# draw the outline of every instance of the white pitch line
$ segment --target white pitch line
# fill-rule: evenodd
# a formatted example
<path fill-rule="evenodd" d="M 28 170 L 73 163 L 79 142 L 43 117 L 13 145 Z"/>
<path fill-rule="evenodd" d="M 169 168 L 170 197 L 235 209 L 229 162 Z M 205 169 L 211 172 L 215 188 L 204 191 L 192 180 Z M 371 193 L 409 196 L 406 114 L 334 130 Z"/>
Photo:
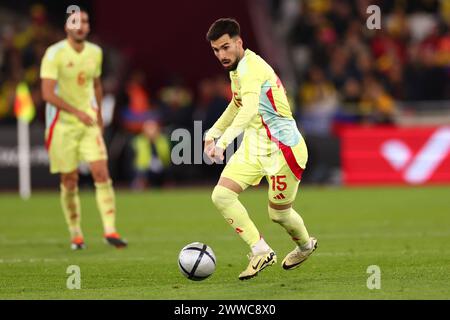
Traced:
<path fill-rule="evenodd" d="M 72 260 L 68 258 L 31 258 L 21 259 L 17 258 L 15 259 L 0 259 L 0 264 L 7 264 L 30 263 L 37 263 L 58 262 L 68 262 Z M 103 257 L 99 262 L 110 261 L 150 261 L 159 260 L 156 258 L 147 258 L 143 257 L 129 258 L 107 258 Z M 90 257 L 74 256 L 73 260 L 74 259 L 82 259 L 82 263 L 89 263 L 89 260 L 97 259 L 97 257 Z"/>
<path fill-rule="evenodd" d="M 388 238 L 388 239 L 416 237 L 450 237 L 450 232 L 405 232 L 399 233 L 394 231 L 391 233 L 366 233 L 368 232 L 362 233 L 347 234 L 341 233 L 343 234 L 337 234 L 322 232 L 320 238 L 323 239 L 349 239 L 372 238 Z"/>
<path fill-rule="evenodd" d="M 378 239 L 380 238 L 393 239 L 400 238 L 419 237 L 423 238 L 428 237 L 450 237 L 450 232 L 428 232 L 424 231 L 418 232 L 403 232 L 399 233 L 395 231 L 391 233 L 387 232 L 379 233 L 361 232 L 363 233 L 328 233 L 325 231 L 321 231 L 319 239 L 367 239 L 374 238 Z M 35 245 L 44 244 L 48 245 L 61 244 L 65 243 L 64 240 L 55 238 L 34 238 L 33 240 L 27 239 L 7 239 L 4 237 L 0 239 L 0 245 Z M 155 237 L 156 238 L 144 237 L 136 237 L 135 239 L 131 238 L 130 241 L 136 241 L 140 243 L 152 243 L 167 242 L 167 239 Z M 234 237 L 229 235 L 220 235 L 213 238 L 216 240 L 222 240 L 226 241 L 235 239 Z M 177 237 L 172 237 L 171 240 L 177 240 Z M 185 238 L 184 236 L 179 238 L 180 240 Z"/>

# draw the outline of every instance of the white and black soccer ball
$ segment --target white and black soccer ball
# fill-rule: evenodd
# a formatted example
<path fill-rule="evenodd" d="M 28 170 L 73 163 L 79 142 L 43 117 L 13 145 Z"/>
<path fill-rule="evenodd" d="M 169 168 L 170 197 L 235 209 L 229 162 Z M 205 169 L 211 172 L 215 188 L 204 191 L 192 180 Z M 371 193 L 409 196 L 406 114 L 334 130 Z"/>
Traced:
<path fill-rule="evenodd" d="M 213 251 L 208 245 L 198 242 L 194 242 L 183 247 L 179 254 L 178 261 L 178 265 L 181 272 L 185 277 L 191 280 L 198 281 L 203 280 L 209 277 L 215 271 L 216 263 L 216 259 L 215 255 Z"/>

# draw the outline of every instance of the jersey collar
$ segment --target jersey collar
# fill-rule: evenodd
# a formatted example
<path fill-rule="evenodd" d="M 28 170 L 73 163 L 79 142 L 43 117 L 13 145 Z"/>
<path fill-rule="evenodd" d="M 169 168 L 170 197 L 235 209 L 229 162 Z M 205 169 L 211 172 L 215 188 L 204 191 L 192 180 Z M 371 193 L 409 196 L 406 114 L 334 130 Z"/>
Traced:
<path fill-rule="evenodd" d="M 242 58 L 239 62 L 235 70 L 231 71 L 230 72 L 230 73 L 235 74 L 236 74 L 239 68 L 242 63 L 245 63 L 246 60 L 249 55 L 254 54 L 254 52 L 249 49 L 246 49 L 244 52 L 244 56 Z"/>
<path fill-rule="evenodd" d="M 72 47 L 67 39 L 65 39 L 66 46 L 68 47 L 70 51 L 71 51 L 78 56 L 83 54 L 85 52 L 86 48 L 86 41 L 84 42 L 84 46 L 82 51 L 80 52 L 77 51 Z"/>

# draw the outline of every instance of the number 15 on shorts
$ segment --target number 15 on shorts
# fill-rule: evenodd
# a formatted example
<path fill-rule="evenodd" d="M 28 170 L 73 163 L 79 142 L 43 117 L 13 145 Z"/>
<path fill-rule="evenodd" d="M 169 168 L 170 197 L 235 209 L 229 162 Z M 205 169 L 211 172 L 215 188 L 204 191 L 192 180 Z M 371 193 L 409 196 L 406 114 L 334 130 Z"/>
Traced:
<path fill-rule="evenodd" d="M 275 190 L 282 191 L 286 190 L 287 186 L 286 179 L 286 175 L 278 175 L 276 176 L 270 176 L 272 186 L 272 190 L 275 191 Z"/>

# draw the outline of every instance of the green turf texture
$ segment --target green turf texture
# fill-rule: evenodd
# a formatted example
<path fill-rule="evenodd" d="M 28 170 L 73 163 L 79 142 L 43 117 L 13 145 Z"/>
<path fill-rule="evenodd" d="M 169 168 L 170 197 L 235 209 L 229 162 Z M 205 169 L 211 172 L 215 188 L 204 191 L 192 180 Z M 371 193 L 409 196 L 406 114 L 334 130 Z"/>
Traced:
<path fill-rule="evenodd" d="M 118 224 L 119 230 L 129 242 L 129 249 L 118 250 L 103 243 L 100 217 L 96 209 L 94 191 L 88 190 L 81 192 L 83 229 L 88 249 L 74 253 L 69 249 L 68 234 L 59 205 L 58 193 L 35 193 L 29 201 L 23 201 L 15 194 L 0 194 L 0 299 L 285 299 L 450 299 L 450 189 L 446 187 L 406 188 L 338 188 L 302 187 L 297 198 L 295 208 L 303 217 L 310 234 L 318 238 L 319 246 L 315 253 L 298 270 L 284 271 L 280 266 L 285 255 L 293 249 L 293 243 L 283 229 L 268 218 L 265 188 L 245 191 L 241 199 L 262 234 L 278 255 L 278 263 L 260 273 L 256 278 L 243 282 L 238 280 L 238 274 L 246 267 L 248 248 L 212 205 L 210 198 L 211 189 L 190 189 L 137 193 L 117 191 Z M 204 242 L 212 247 L 217 257 L 217 270 L 211 277 L 201 282 L 189 281 L 180 274 L 177 264 L 178 253 L 183 246 L 194 241 Z M 66 286 L 67 277 L 66 270 L 69 265 L 78 265 L 81 269 L 81 290 L 69 290 Z M 368 290 L 366 282 L 369 276 L 367 269 L 372 264 L 381 268 L 381 289 Z"/>

